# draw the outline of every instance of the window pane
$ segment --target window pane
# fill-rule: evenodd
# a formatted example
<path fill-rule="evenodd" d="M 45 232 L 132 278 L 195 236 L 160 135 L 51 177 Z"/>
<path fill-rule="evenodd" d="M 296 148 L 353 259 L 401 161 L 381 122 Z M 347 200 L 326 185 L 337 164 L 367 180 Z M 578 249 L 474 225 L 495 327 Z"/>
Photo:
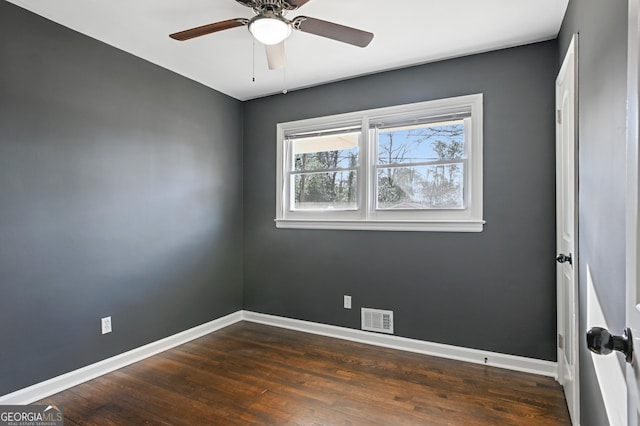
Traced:
<path fill-rule="evenodd" d="M 445 159 L 459 159 L 464 157 L 464 125 L 462 120 L 438 123 L 418 125 L 392 127 L 378 130 L 378 165 L 415 163 Z"/>
<path fill-rule="evenodd" d="M 341 210 L 350 210 L 357 209 L 357 186 L 356 171 L 339 171 L 341 172 L 321 173 L 311 173 L 297 174 L 292 177 L 292 185 L 295 189 L 293 210 L 322 210 L 326 209 Z"/>
<path fill-rule="evenodd" d="M 425 166 L 382 168 L 378 169 L 377 192 L 377 209 L 460 209 L 464 208 L 464 164 L 460 163 Z"/>
<path fill-rule="evenodd" d="M 359 140 L 361 134 L 352 132 L 291 139 L 294 164 L 294 170 L 298 171 L 309 170 L 320 170 L 355 167 L 358 165 Z"/>

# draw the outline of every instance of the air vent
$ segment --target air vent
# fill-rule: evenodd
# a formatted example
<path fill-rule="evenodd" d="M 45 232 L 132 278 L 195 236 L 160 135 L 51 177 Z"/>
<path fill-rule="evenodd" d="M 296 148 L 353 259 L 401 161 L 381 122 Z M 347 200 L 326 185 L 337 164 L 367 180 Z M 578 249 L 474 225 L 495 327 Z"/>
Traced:
<path fill-rule="evenodd" d="M 365 308 L 361 308 L 361 314 L 362 322 L 361 326 L 362 330 L 381 332 L 384 333 L 393 334 L 393 311 Z"/>

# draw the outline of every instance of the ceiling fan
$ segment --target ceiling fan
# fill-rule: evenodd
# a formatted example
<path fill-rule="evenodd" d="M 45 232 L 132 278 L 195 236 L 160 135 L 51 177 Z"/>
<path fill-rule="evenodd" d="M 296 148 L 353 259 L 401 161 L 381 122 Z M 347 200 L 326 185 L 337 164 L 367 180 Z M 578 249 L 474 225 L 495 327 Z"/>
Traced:
<path fill-rule="evenodd" d="M 240 18 L 230 19 L 170 34 L 170 37 L 176 40 L 183 41 L 217 32 L 242 26 L 247 26 L 254 38 L 265 45 L 269 69 L 277 69 L 285 66 L 284 40 L 289 37 L 293 29 L 328 38 L 360 47 L 366 47 L 374 37 L 372 33 L 330 22 L 305 16 L 298 16 L 290 21 L 282 15 L 286 12 L 297 9 L 311 0 L 235 0 L 240 4 L 252 8 L 255 14 L 252 19 Z"/>

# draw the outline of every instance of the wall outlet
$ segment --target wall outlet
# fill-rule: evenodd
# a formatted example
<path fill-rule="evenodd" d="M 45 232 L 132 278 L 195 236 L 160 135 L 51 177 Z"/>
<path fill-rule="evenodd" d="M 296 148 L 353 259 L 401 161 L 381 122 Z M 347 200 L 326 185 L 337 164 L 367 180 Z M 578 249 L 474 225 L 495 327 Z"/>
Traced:
<path fill-rule="evenodd" d="M 352 307 L 352 299 L 350 295 L 344 295 L 344 308 L 347 309 L 351 309 Z"/>
<path fill-rule="evenodd" d="M 112 332 L 112 329 L 111 316 L 109 316 L 101 319 L 101 324 L 102 334 L 106 334 Z"/>

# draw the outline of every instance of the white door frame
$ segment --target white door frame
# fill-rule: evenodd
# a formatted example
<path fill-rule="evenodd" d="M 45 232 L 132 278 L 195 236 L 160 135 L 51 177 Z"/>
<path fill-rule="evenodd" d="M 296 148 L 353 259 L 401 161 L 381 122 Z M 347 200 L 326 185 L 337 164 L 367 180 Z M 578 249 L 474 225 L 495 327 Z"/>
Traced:
<path fill-rule="evenodd" d="M 572 182 L 567 182 L 563 177 L 563 165 L 557 160 L 556 167 L 558 184 L 572 186 L 569 190 L 573 197 L 573 205 L 568 212 L 563 204 L 562 190 L 557 190 L 556 222 L 557 228 L 557 251 L 561 250 L 563 238 L 562 234 L 565 222 L 565 215 L 570 215 L 573 219 L 572 227 L 573 247 L 566 248 L 572 256 L 572 265 L 562 264 L 557 266 L 557 329 L 558 337 L 557 348 L 558 380 L 564 389 L 571 418 L 574 425 L 580 424 L 579 361 L 579 345 L 581 334 L 579 330 L 579 289 L 578 224 L 578 98 L 578 34 L 574 34 L 564 59 L 556 81 L 556 91 L 560 80 L 566 80 L 568 72 L 573 69 L 573 75 L 568 75 L 572 79 L 573 95 L 570 101 L 574 110 L 572 116 L 567 116 L 566 112 L 561 114 L 561 100 L 556 92 L 556 139 L 557 159 L 565 158 L 561 151 L 566 149 L 561 145 L 563 126 L 571 126 L 573 135 L 572 154 L 573 159 Z M 563 276 L 566 272 L 571 275 L 572 289 L 565 289 Z M 572 369 L 566 359 L 573 361 Z M 568 293 L 572 293 L 569 300 Z"/>
<path fill-rule="evenodd" d="M 638 389 L 640 382 L 639 352 L 640 348 L 640 312 L 638 308 L 640 300 L 640 294 L 638 294 L 640 274 L 638 267 L 640 263 L 640 219 L 638 212 L 640 198 L 638 146 L 640 136 L 638 126 L 639 118 L 640 58 L 640 9 L 637 0 L 629 0 L 628 5 L 627 103 L 626 180 L 626 241 L 625 245 L 626 259 L 625 275 L 626 279 L 626 325 L 632 329 L 635 349 L 633 364 L 627 364 L 626 373 L 627 395 L 627 424 L 631 426 L 638 426 L 640 416 L 638 411 L 640 407 Z"/>

